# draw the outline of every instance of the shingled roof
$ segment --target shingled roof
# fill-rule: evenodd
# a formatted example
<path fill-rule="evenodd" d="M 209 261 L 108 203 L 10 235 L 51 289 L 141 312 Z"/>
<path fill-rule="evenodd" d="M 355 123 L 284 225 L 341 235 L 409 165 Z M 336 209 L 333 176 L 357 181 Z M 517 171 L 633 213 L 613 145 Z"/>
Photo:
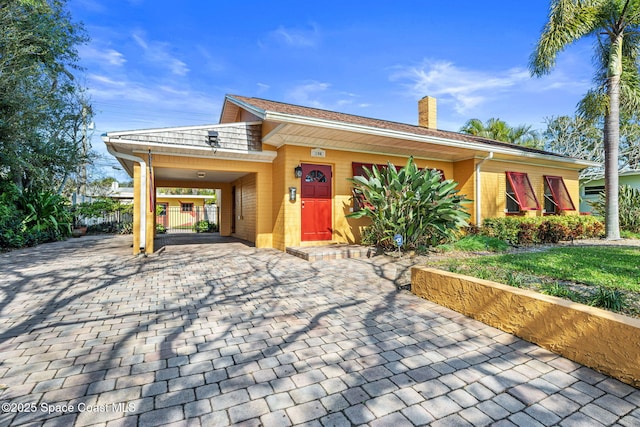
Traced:
<path fill-rule="evenodd" d="M 408 133 L 418 135 L 446 139 L 463 142 L 477 143 L 519 150 L 525 152 L 554 156 L 569 159 L 570 157 L 559 154 L 486 138 L 456 132 L 433 129 L 415 125 L 371 118 L 350 114 L 274 101 L 258 98 L 235 95 L 227 95 L 228 98 L 235 99 L 262 111 L 262 113 L 271 112 L 295 116 L 305 117 L 343 123 Z"/>

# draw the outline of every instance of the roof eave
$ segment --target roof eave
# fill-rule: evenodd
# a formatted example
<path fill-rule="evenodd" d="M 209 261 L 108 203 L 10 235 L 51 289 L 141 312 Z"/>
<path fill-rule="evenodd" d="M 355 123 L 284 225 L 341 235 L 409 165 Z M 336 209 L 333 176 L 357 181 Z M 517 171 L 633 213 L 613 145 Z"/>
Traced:
<path fill-rule="evenodd" d="M 394 130 L 322 119 L 304 116 L 295 115 L 269 111 L 265 111 L 263 120 L 276 122 L 315 126 L 325 128 L 352 132 L 369 134 L 399 139 L 409 140 L 465 149 L 474 150 L 488 153 L 493 152 L 497 154 L 511 155 L 530 158 L 549 160 L 572 164 L 583 168 L 601 166 L 600 163 L 579 159 L 548 154 L 530 152 L 507 147 L 494 146 L 473 142 L 465 141 L 463 142 L 439 137 L 422 135 Z"/>
<path fill-rule="evenodd" d="M 271 163 L 277 155 L 277 152 L 267 151 L 250 151 L 232 150 L 221 148 L 213 149 L 209 147 L 201 147 L 179 144 L 170 144 L 151 142 L 146 142 L 117 138 L 112 139 L 107 135 L 102 137 L 104 142 L 115 148 L 116 145 L 125 146 L 133 153 L 142 153 L 151 152 L 151 154 L 157 154 L 181 156 L 192 155 L 195 157 L 212 158 L 228 160 L 241 160 Z"/>
<path fill-rule="evenodd" d="M 239 107 L 248 111 L 257 117 L 264 119 L 266 111 L 260 108 L 236 98 L 232 95 L 227 94 L 225 97 L 225 102 L 224 102 L 219 121 L 222 123 L 226 110 L 228 103 L 229 102 Z"/>

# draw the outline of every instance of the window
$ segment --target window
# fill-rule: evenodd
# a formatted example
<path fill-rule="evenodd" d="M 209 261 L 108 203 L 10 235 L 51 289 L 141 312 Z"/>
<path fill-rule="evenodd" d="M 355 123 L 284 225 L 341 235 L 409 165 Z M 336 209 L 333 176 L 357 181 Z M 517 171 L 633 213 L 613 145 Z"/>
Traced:
<path fill-rule="evenodd" d="M 305 182 L 327 182 L 326 175 L 325 177 L 324 173 L 318 170 L 312 170 L 307 174 L 305 178 Z"/>
<path fill-rule="evenodd" d="M 507 213 L 518 213 L 523 211 L 536 210 L 541 209 L 532 187 L 527 174 L 518 172 L 506 172 L 506 197 L 507 195 L 506 210 Z"/>
<path fill-rule="evenodd" d="M 353 162 L 352 165 L 353 176 L 365 176 L 364 167 L 371 171 L 374 164 L 368 163 L 361 163 Z M 441 177 L 441 181 L 445 180 L 444 170 L 433 168 L 440 173 Z M 375 165 L 379 170 L 386 169 L 387 165 L 377 164 Z M 398 171 L 404 166 L 395 166 Z M 419 168 L 421 170 L 425 168 Z"/>
<path fill-rule="evenodd" d="M 605 189 L 604 185 L 600 186 L 593 186 L 585 187 L 584 195 L 598 195 L 603 192 L 605 191 Z"/>
<path fill-rule="evenodd" d="M 365 166 L 370 172 L 375 164 L 367 163 L 359 163 L 353 162 L 352 165 L 353 176 L 361 176 L 365 177 L 366 176 L 365 171 Z M 387 165 L 384 165 L 379 164 L 375 165 L 379 170 L 386 169 Z"/>
<path fill-rule="evenodd" d="M 193 203 L 181 203 L 181 212 L 192 212 L 193 210 Z"/>
<path fill-rule="evenodd" d="M 157 215 L 158 216 L 166 216 L 167 214 L 167 204 L 163 203 L 161 203 L 157 205 L 157 211 L 156 209 Z"/>
<path fill-rule="evenodd" d="M 575 208 L 567 189 L 562 177 L 554 176 L 544 176 L 545 184 L 545 190 L 544 194 L 545 200 L 545 213 L 552 214 L 557 214 L 562 211 L 575 210 Z"/>

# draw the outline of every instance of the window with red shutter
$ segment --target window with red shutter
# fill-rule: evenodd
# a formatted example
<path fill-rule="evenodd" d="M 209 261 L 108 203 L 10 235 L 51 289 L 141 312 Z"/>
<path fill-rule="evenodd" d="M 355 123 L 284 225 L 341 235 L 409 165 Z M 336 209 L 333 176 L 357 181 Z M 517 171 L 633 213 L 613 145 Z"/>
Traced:
<path fill-rule="evenodd" d="M 527 174 L 518 172 L 506 172 L 507 184 L 507 204 L 506 209 L 507 213 L 516 213 L 522 211 L 539 210 L 540 206 L 533 190 Z"/>
<path fill-rule="evenodd" d="M 551 214 L 561 212 L 559 211 L 575 210 L 575 207 L 570 196 L 562 177 L 556 176 L 544 176 L 545 184 L 545 213 Z"/>
<path fill-rule="evenodd" d="M 364 167 L 365 167 L 370 171 L 375 164 L 367 163 L 352 162 L 352 168 L 353 176 L 365 176 Z M 445 181 L 445 175 L 443 170 L 434 168 L 436 170 L 440 173 L 441 177 L 441 181 Z M 377 164 L 376 165 L 379 170 L 386 169 L 387 165 Z M 403 166 L 396 166 L 396 170 L 400 170 Z M 424 168 L 418 168 L 421 170 Z"/>

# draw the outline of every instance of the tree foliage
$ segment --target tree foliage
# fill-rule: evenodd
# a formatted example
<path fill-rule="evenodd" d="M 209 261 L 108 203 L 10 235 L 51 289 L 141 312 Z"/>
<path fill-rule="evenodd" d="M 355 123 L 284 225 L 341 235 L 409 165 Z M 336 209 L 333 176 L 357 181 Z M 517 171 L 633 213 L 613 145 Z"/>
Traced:
<path fill-rule="evenodd" d="M 459 132 L 482 137 L 498 141 L 507 142 L 532 148 L 542 149 L 543 144 L 542 138 L 539 133 L 533 129 L 531 125 L 520 125 L 513 127 L 502 120 L 497 118 L 492 118 L 483 123 L 480 119 L 475 118 L 468 120 Z"/>
<path fill-rule="evenodd" d="M 30 187 L 53 190 L 82 163 L 81 130 L 82 123 L 90 118 L 91 111 L 87 104 L 82 87 L 77 83 L 73 73 L 79 71 L 77 46 L 86 42 L 87 38 L 81 25 L 73 23 L 63 0 L 7 0 L 0 5 L 0 104 L 0 179 L 15 183 L 19 190 Z"/>
<path fill-rule="evenodd" d="M 616 239 L 620 238 L 620 227 L 618 219 L 618 179 L 620 132 L 620 119 L 626 114 L 630 116 L 636 115 L 640 104 L 638 57 L 640 50 L 640 0 L 552 0 L 548 20 L 530 59 L 530 70 L 533 76 L 541 76 L 549 73 L 554 68 L 558 54 L 575 41 L 585 38 L 591 38 L 595 41 L 594 56 L 596 71 L 594 78 L 595 87 L 589 91 L 579 105 L 579 111 L 586 118 L 603 117 L 606 208 L 605 222 L 607 239 Z"/>
<path fill-rule="evenodd" d="M 356 191 L 362 194 L 364 204 L 360 210 L 346 216 L 353 218 L 369 217 L 372 221 L 365 234 L 364 243 L 372 244 L 385 249 L 392 249 L 396 247 L 393 239 L 396 234 L 400 234 L 404 241 L 404 248 L 413 249 L 434 245 L 453 237 L 457 230 L 466 226 L 469 214 L 461 205 L 467 201 L 456 189 L 457 183 L 451 180 L 442 181 L 439 171 L 432 169 L 419 169 L 411 157 L 402 169 L 398 170 L 389 162 L 386 168 L 379 168 L 374 165 L 371 170 L 365 168 L 366 177 L 358 176 L 348 179 L 354 184 Z"/>
<path fill-rule="evenodd" d="M 546 150 L 567 156 L 604 163 L 603 128 L 602 120 L 592 120 L 579 115 L 573 117 L 567 116 L 559 116 L 546 119 L 547 128 L 543 133 Z M 618 171 L 631 170 L 636 170 L 640 168 L 640 123 L 636 117 L 622 120 L 620 131 L 619 156 Z M 580 178 L 600 179 L 604 174 L 604 169 L 600 167 L 592 167 L 581 171 Z"/>

